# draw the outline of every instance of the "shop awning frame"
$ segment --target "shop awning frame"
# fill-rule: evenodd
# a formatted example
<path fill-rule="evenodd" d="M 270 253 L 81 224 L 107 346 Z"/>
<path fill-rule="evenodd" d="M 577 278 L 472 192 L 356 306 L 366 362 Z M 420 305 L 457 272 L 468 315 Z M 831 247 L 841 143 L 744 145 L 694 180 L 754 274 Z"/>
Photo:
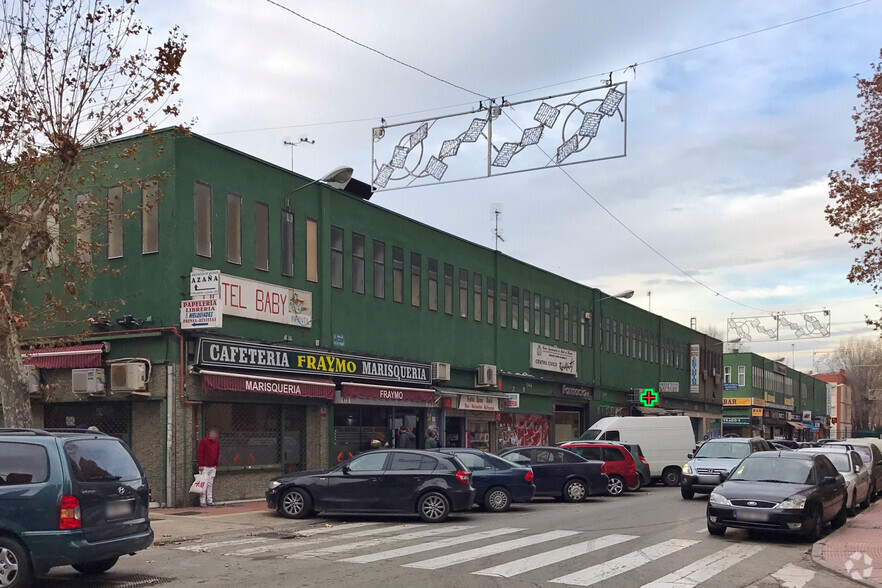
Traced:
<path fill-rule="evenodd" d="M 198 370 L 197 374 L 202 376 L 203 389 L 208 390 L 222 390 L 241 391 L 262 394 L 270 394 L 282 396 L 333 400 L 337 385 L 330 379 L 303 377 L 297 378 L 275 377 L 243 373 L 207 370 Z M 286 385 L 299 387 L 301 393 L 297 394 L 285 392 L 283 388 L 273 389 L 271 384 Z M 266 389 L 249 389 L 245 382 L 247 380 L 266 382 Z"/>
<path fill-rule="evenodd" d="M 102 367 L 102 354 L 107 351 L 107 346 L 104 342 L 52 348 L 23 350 L 21 354 L 24 365 L 31 365 L 41 369 L 62 369 L 95 368 Z"/>
<path fill-rule="evenodd" d="M 433 387 L 440 395 L 455 396 L 480 396 L 503 399 L 507 399 L 506 393 L 492 390 L 475 390 L 437 386 Z"/>

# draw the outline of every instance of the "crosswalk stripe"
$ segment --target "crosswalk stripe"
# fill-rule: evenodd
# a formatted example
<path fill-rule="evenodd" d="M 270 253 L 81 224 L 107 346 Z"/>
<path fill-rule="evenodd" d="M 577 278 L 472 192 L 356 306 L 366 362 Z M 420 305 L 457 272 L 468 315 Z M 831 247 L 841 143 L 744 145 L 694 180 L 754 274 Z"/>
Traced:
<path fill-rule="evenodd" d="M 737 544 L 726 548 L 694 562 L 670 574 L 644 585 L 642 588 L 691 588 L 711 578 L 762 550 L 762 546 Z"/>
<path fill-rule="evenodd" d="M 499 528 L 456 537 L 445 538 L 425 544 L 413 545 L 381 552 L 348 558 L 341 561 L 352 563 L 368 563 L 396 558 L 442 548 L 496 537 L 526 530 L 522 528 Z"/>
<path fill-rule="evenodd" d="M 382 537 L 369 539 L 359 542 L 336 544 L 328 547 L 285 555 L 283 559 L 304 559 L 329 555 L 392 543 L 421 539 L 441 534 L 451 533 L 466 530 L 473 528 L 472 526 L 455 526 L 447 525 L 439 527 L 434 525 L 429 528 L 409 533 L 405 533 L 391 537 Z"/>
<path fill-rule="evenodd" d="M 230 554 L 238 556 L 249 556 L 276 551 L 281 551 L 307 545 L 312 545 L 337 539 L 338 537 L 348 539 L 352 537 L 361 537 L 389 533 L 401 530 L 401 526 L 395 525 L 385 526 L 331 536 L 326 536 L 333 532 L 370 525 L 373 523 L 351 523 L 325 528 L 308 529 L 297 533 L 296 537 L 289 540 L 282 539 L 269 545 L 264 545 L 238 550 Z M 302 537 L 314 537 L 303 541 Z"/>
<path fill-rule="evenodd" d="M 783 588 L 802 588 L 815 577 L 815 572 L 792 564 L 788 564 L 770 576 L 779 581 Z"/>
<path fill-rule="evenodd" d="M 578 531 L 552 531 L 540 534 L 477 548 L 404 565 L 403 567 L 407 567 L 423 569 L 437 569 L 447 567 L 487 556 L 504 552 L 578 534 Z"/>
<path fill-rule="evenodd" d="M 697 540 L 671 539 L 602 563 L 549 581 L 555 583 L 583 586 L 590 586 L 618 575 L 637 568 L 652 561 L 699 543 Z"/>
<path fill-rule="evenodd" d="M 264 538 L 248 538 L 246 539 L 231 540 L 209 543 L 188 545 L 176 547 L 176 549 L 181 550 L 195 552 L 206 551 L 221 546 L 228 546 L 258 543 L 266 542 L 270 539 Z"/>
<path fill-rule="evenodd" d="M 530 571 L 557 563 L 598 550 L 638 538 L 637 536 L 612 534 L 573 545 L 568 546 L 524 558 L 482 570 L 472 573 L 480 575 L 509 578 Z"/>

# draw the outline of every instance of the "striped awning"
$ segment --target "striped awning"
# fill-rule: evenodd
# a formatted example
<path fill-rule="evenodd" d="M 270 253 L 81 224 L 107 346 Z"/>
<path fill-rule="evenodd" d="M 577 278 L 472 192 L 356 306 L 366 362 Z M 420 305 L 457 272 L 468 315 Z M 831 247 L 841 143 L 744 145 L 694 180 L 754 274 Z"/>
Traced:
<path fill-rule="evenodd" d="M 223 372 L 219 372 L 203 370 L 199 372 L 202 376 L 202 385 L 204 390 L 220 390 L 237 391 L 303 397 L 334 399 L 335 385 L 330 379 L 304 377 L 296 378 L 282 378 Z"/>
<path fill-rule="evenodd" d="M 42 369 L 68 369 L 101 367 L 102 355 L 106 350 L 105 343 L 97 343 L 63 347 L 23 350 L 21 355 L 24 365 L 32 365 Z"/>
<path fill-rule="evenodd" d="M 345 382 L 342 385 L 342 398 L 368 399 L 382 401 L 393 401 L 434 403 L 435 393 L 434 389 L 404 387 L 396 385 L 376 385 Z"/>

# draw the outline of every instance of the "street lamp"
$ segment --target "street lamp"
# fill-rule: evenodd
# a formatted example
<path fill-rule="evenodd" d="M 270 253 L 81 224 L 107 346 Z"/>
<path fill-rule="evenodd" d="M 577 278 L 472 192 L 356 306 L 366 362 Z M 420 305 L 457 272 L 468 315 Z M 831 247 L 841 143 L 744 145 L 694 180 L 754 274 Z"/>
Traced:
<path fill-rule="evenodd" d="M 320 182 L 341 190 L 344 189 L 351 179 L 354 173 L 354 169 L 346 166 L 341 166 L 331 171 L 320 178 L 309 182 L 289 192 L 290 195 L 309 186 Z"/>
<path fill-rule="evenodd" d="M 602 332 L 601 321 L 601 317 L 598 315 L 595 330 L 591 324 L 593 332 L 592 335 L 594 341 L 593 366 L 594 370 L 593 377 L 593 381 L 596 386 L 600 380 L 598 372 L 598 365 L 597 363 L 603 340 L 597 337 L 597 333 Z M 596 313 L 598 303 L 608 299 L 616 298 L 621 299 L 629 299 L 635 294 L 634 290 L 626 290 L 613 295 L 600 298 L 593 301 L 592 308 L 592 316 L 598 314 Z"/>
<path fill-rule="evenodd" d="M 628 299 L 632 298 L 635 292 L 634 290 L 627 290 L 611 296 L 606 296 L 602 298 L 595 300 L 595 304 L 604 300 L 609 299 L 615 298 L 622 299 Z"/>

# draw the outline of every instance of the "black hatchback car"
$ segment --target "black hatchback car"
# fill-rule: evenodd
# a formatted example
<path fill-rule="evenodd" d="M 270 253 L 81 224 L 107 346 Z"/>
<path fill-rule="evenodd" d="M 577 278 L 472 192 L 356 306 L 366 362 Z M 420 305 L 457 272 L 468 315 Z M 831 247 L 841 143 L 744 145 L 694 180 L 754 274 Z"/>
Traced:
<path fill-rule="evenodd" d="M 471 484 L 471 473 L 455 456 L 437 452 L 413 450 L 374 450 L 359 455 L 332 469 L 314 472 L 299 472 L 279 477 L 270 482 L 266 495 L 268 507 L 289 518 L 303 518 L 318 512 L 379 513 L 417 513 L 424 522 L 443 522 L 453 512 L 467 510 L 473 505 L 475 491 Z"/>
<path fill-rule="evenodd" d="M 754 453 L 747 457 L 736 467 L 728 478 L 711 492 L 707 509 L 707 529 L 713 535 L 723 535 L 727 527 L 775 531 L 800 534 L 810 541 L 818 541 L 827 522 L 831 522 L 834 528 L 842 526 L 847 520 L 846 503 L 847 491 L 844 479 L 825 455 L 790 451 Z"/>
<path fill-rule="evenodd" d="M 444 448 L 441 452 L 455 455 L 472 473 L 472 484 L 475 489 L 475 503 L 483 506 L 490 512 L 503 512 L 509 510 L 512 503 L 530 502 L 534 496 L 536 488 L 533 482 L 534 476 L 532 469 L 528 466 L 521 466 L 499 457 L 477 449 L 461 448 Z"/>
<path fill-rule="evenodd" d="M 556 447 L 535 446 L 537 447 L 513 447 L 500 452 L 499 456 L 518 465 L 531 467 L 534 474 L 534 483 L 536 487 L 536 496 L 550 496 L 570 502 L 580 502 L 589 496 L 603 495 L 607 493 L 609 479 L 605 471 L 603 462 L 588 460 L 571 451 Z"/>

